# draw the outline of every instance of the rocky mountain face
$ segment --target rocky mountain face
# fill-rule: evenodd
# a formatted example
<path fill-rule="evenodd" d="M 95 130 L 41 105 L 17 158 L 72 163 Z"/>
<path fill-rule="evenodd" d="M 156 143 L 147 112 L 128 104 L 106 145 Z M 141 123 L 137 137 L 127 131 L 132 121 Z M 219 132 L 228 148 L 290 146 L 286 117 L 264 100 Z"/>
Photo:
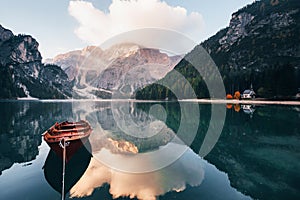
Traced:
<path fill-rule="evenodd" d="M 97 57 L 101 56 L 103 51 L 99 48 L 95 46 L 89 46 L 81 50 L 77 50 L 68 52 L 63 54 L 60 54 L 56 56 L 52 59 L 46 59 L 46 61 L 44 62 L 51 64 L 55 64 L 59 66 L 65 71 L 68 76 L 70 80 L 74 80 L 78 73 L 78 71 L 83 65 L 87 66 L 92 65 L 94 65 L 92 57 L 99 58 Z M 91 52 L 93 56 L 89 56 L 91 55 Z"/>
<path fill-rule="evenodd" d="M 60 67 L 53 65 L 43 65 L 41 61 L 42 59 L 40 52 L 38 50 L 38 42 L 29 35 L 19 35 L 15 36 L 10 30 L 6 29 L 0 25 L 0 92 L 0 98 L 5 99 L 12 99 L 25 97 L 29 98 L 31 97 L 48 99 L 57 98 L 69 98 L 72 94 L 72 84 L 65 73 Z"/>
<path fill-rule="evenodd" d="M 202 61 L 197 58 L 201 51 L 202 46 L 207 51 L 218 67 L 223 79 L 226 90 L 226 92 L 232 94 L 236 91 L 243 91 L 252 85 L 257 94 L 261 97 L 268 98 L 294 98 L 300 87 L 300 2 L 297 0 L 280 0 L 276 1 L 262 0 L 247 6 L 232 14 L 232 18 L 228 27 L 220 31 L 207 40 L 195 47 L 175 68 L 189 80 L 197 94 L 197 98 L 210 97 L 203 78 L 188 61 L 195 60 L 200 66 Z M 153 92 L 151 86 L 138 93 L 139 98 L 146 98 L 157 92 Z M 165 89 L 159 88 L 161 94 L 153 95 L 159 98 L 165 98 L 167 93 Z M 211 74 L 208 78 L 213 78 L 215 74 Z"/>
<path fill-rule="evenodd" d="M 201 44 L 210 54 L 218 66 L 223 77 L 225 86 L 228 93 L 232 93 L 237 90 L 243 90 L 249 88 L 251 83 L 259 96 L 269 98 L 284 98 L 291 97 L 297 94 L 297 91 L 300 86 L 299 78 L 300 62 L 300 4 L 298 0 L 280 1 L 272 1 L 264 0 L 258 1 L 244 8 L 233 14 L 229 27 L 221 31 L 213 37 L 209 39 Z"/>
<path fill-rule="evenodd" d="M 146 48 L 136 44 L 128 43 L 121 43 L 113 46 L 107 49 L 103 50 L 98 47 L 92 46 L 87 47 L 82 50 L 74 51 L 59 55 L 47 62 L 59 65 L 65 70 L 71 80 L 76 79 L 76 83 L 74 89 L 74 94 L 78 94 L 78 98 L 109 98 L 112 96 L 112 92 L 119 91 L 128 97 L 138 88 L 144 87 L 145 85 L 150 84 L 163 77 L 177 64 L 180 59 L 180 56 L 169 56 L 166 54 L 161 52 L 157 49 Z"/>

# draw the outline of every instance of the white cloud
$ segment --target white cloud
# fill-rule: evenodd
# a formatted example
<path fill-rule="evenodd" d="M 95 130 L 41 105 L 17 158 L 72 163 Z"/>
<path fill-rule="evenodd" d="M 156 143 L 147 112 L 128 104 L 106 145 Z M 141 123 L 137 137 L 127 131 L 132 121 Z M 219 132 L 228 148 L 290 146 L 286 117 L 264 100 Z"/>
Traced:
<path fill-rule="evenodd" d="M 114 36 L 119 34 L 125 32 L 142 28 L 159 28 L 177 31 L 189 37 L 195 41 L 199 41 L 201 32 L 202 32 L 204 23 L 201 14 L 194 12 L 189 14 L 185 8 L 177 6 L 178 7 L 173 7 L 162 1 L 158 0 L 113 0 L 107 13 L 95 8 L 92 3 L 84 1 L 70 1 L 69 6 L 69 14 L 75 18 L 79 22 L 79 26 L 75 31 L 76 35 L 81 39 L 91 44 L 100 44 Z"/>

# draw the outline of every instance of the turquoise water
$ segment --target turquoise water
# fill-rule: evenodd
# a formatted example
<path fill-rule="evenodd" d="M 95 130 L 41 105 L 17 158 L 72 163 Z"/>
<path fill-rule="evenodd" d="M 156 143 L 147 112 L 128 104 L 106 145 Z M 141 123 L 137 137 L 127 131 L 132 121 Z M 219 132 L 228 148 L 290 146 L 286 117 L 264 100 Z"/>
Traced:
<path fill-rule="evenodd" d="M 61 171 L 62 163 L 60 157 L 53 153 L 40 135 L 57 121 L 86 119 L 92 125 L 93 131 L 85 148 L 80 149 L 67 165 L 66 172 L 66 199 L 131 199 L 257 199 L 300 199 L 300 193 L 300 123 L 300 106 L 281 106 L 263 105 L 249 106 L 217 104 L 217 108 L 226 112 L 225 124 L 222 131 L 218 136 L 210 152 L 203 157 L 200 152 L 211 124 L 221 123 L 222 119 L 211 119 L 212 113 L 212 106 L 208 104 L 187 103 L 181 104 L 173 102 L 149 103 L 125 102 L 49 102 L 27 101 L 1 101 L 0 106 L 0 169 L 1 173 L 0 177 L 1 199 L 61 199 Z M 182 114 L 181 106 L 195 109 L 195 104 L 199 111 L 199 115 L 195 114 L 194 109 Z M 184 134 L 177 134 L 183 119 L 187 121 Z M 198 129 L 194 132 L 195 122 Z"/>

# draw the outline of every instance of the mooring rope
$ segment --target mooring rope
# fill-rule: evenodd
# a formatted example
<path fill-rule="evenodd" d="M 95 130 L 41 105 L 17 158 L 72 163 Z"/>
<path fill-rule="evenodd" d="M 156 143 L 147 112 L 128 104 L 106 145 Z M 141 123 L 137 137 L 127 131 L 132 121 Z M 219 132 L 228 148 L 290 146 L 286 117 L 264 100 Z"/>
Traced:
<path fill-rule="evenodd" d="M 66 156 L 66 145 L 65 138 L 62 138 L 59 145 L 60 145 L 61 148 L 63 148 L 63 162 L 62 177 L 62 198 L 60 199 L 64 200 L 65 196 L 64 198 L 65 192 L 65 172 Z M 63 141 L 63 145 L 62 143 Z"/>

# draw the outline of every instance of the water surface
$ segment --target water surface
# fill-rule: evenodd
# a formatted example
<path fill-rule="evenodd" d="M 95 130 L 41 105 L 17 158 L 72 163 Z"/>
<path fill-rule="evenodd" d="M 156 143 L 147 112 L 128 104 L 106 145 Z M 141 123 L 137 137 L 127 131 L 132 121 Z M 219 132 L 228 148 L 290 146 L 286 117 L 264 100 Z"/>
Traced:
<path fill-rule="evenodd" d="M 300 199 L 300 193 L 300 132 L 300 107 L 295 106 L 263 105 L 231 105 L 217 104 L 221 109 L 226 108 L 226 118 L 223 130 L 212 150 L 204 157 L 198 156 L 210 124 L 219 123 L 218 118 L 211 122 L 211 104 L 203 104 L 184 102 L 184 106 L 197 106 L 199 110 L 199 119 L 193 119 L 193 110 L 188 113 L 181 113 L 180 104 L 175 102 L 146 103 L 122 102 L 50 102 L 28 101 L 1 101 L 0 106 L 0 174 L 1 199 L 60 199 L 61 173 L 61 158 L 54 154 L 40 136 L 44 131 L 57 121 L 85 119 L 92 125 L 93 131 L 85 148 L 80 149 L 67 165 L 66 177 L 67 187 L 66 199 L 128 199 L 132 198 L 143 199 Z M 184 134 L 177 134 L 183 118 L 190 129 L 186 127 Z M 197 134 L 192 133 L 195 122 L 197 127 Z M 181 156 L 174 157 L 178 152 L 182 152 Z M 167 162 L 173 159 L 172 163 Z"/>

